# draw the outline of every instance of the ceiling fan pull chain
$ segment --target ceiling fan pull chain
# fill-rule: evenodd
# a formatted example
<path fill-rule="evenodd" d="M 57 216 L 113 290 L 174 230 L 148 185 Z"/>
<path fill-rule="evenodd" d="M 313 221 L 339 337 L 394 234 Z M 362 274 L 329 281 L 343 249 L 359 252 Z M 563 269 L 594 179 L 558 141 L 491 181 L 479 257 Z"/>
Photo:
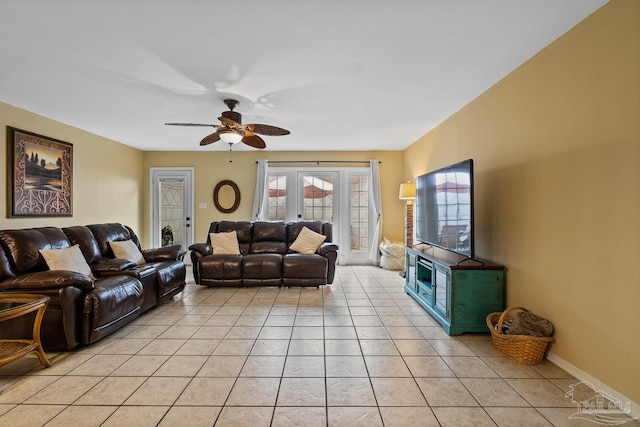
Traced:
<path fill-rule="evenodd" d="M 232 163 L 232 145 L 234 144 L 230 143 L 229 144 L 229 163 Z"/>

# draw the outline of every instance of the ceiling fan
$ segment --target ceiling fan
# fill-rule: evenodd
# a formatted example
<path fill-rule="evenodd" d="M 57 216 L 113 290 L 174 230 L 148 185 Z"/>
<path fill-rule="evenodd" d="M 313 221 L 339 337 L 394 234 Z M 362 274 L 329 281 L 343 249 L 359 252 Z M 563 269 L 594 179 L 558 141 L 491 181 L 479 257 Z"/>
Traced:
<path fill-rule="evenodd" d="M 242 124 L 242 117 L 240 113 L 233 111 L 239 102 L 233 99 L 225 99 L 224 102 L 230 111 L 224 111 L 219 118 L 221 124 L 178 123 L 165 123 L 165 125 L 180 126 L 204 126 L 217 128 L 215 132 L 205 137 L 201 140 L 200 145 L 204 146 L 221 140 L 228 143 L 231 147 L 234 143 L 242 142 L 252 147 L 262 149 L 266 148 L 266 144 L 262 138 L 257 135 L 277 136 L 291 134 L 288 130 L 274 126 L 261 124 Z"/>

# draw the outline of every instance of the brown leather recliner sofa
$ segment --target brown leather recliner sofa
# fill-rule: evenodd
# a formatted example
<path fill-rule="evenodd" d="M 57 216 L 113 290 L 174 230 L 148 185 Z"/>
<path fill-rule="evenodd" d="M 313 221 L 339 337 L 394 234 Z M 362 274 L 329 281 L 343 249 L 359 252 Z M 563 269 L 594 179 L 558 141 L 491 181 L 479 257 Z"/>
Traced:
<path fill-rule="evenodd" d="M 318 221 L 310 222 L 280 222 L 218 221 L 210 224 L 207 242 L 190 245 L 194 280 L 198 285 L 213 286 L 318 286 L 333 283 L 338 246 L 332 243 L 332 224 Z M 298 253 L 289 249 L 304 227 L 327 237 L 313 254 Z M 240 254 L 215 254 L 211 244 L 211 233 L 226 233 L 236 231 Z"/>
<path fill-rule="evenodd" d="M 116 223 L 63 228 L 49 227 L 0 231 L 0 292 L 34 293 L 48 295 L 51 300 L 45 312 L 41 329 L 41 339 L 45 349 L 71 349 L 79 345 L 93 343 L 133 321 L 143 312 L 182 291 L 185 287 L 186 269 L 180 258 L 181 254 L 180 244 L 156 249 L 141 250 L 139 239 L 130 228 Z M 95 278 L 74 271 L 50 270 L 39 250 L 69 248 L 78 244 Z M 132 261 L 114 258 L 108 242 L 132 240 L 143 255 L 145 263 L 138 265 Z M 33 324 L 27 315 L 1 324 L 0 335 L 6 337 L 29 336 Z"/>

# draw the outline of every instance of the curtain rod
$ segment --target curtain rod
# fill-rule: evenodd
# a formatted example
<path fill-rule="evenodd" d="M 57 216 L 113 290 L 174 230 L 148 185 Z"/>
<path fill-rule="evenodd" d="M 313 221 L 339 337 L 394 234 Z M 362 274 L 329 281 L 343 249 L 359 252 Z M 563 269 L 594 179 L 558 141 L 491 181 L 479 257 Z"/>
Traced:
<path fill-rule="evenodd" d="M 369 164 L 371 161 L 361 161 L 353 160 L 355 161 L 337 160 L 283 160 L 279 161 L 267 161 L 268 164 L 296 163 L 317 163 L 315 164 L 324 163 L 354 163 Z M 382 164 L 382 160 L 377 163 Z M 258 163 L 256 160 L 256 164 Z"/>

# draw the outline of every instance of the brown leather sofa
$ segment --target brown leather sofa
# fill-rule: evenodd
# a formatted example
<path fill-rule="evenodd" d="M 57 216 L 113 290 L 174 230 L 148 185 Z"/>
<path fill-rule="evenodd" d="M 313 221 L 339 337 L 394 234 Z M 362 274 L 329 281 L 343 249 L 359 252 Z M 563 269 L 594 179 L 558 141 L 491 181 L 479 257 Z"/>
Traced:
<path fill-rule="evenodd" d="M 146 261 L 142 266 L 129 263 L 121 265 L 122 260 L 116 259 L 108 242 L 131 240 L 141 249 L 141 245 L 137 236 L 130 227 L 117 223 L 106 223 L 62 228 L 72 244 L 78 244 L 85 258 L 93 271 L 102 277 L 117 274 L 126 274 L 134 277 L 142 282 L 144 293 L 143 304 L 141 308 L 142 313 L 182 291 L 185 286 L 186 268 L 183 262 L 177 262 L 182 255 L 181 245 L 173 245 L 152 249 L 140 250 Z"/>
<path fill-rule="evenodd" d="M 200 285 L 211 286 L 318 286 L 333 283 L 338 246 L 332 243 L 332 224 L 324 222 L 275 222 L 222 221 L 211 223 L 206 243 L 199 243 L 190 246 L 195 282 Z M 290 249 L 291 244 L 295 241 L 303 227 L 327 237 L 314 254 L 298 253 Z M 214 254 L 211 244 L 210 233 L 222 233 L 236 231 L 240 250 L 240 255 Z"/>
<path fill-rule="evenodd" d="M 42 322 L 41 339 L 45 349 L 71 349 L 82 344 L 90 344 L 114 332 L 135 319 L 143 312 L 183 290 L 185 286 L 186 268 L 180 258 L 180 245 L 142 251 L 146 264 L 138 265 L 128 260 L 115 259 L 107 242 L 113 240 L 133 240 L 140 249 L 140 242 L 131 229 L 120 224 L 96 224 L 65 228 L 47 227 L 0 231 L 0 292 L 12 292 L 44 294 L 51 298 Z M 61 270 L 51 271 L 39 250 L 68 248 L 78 244 L 96 279 L 77 272 Z M 28 315 L 0 324 L 0 337 L 29 336 L 33 324 Z"/>

